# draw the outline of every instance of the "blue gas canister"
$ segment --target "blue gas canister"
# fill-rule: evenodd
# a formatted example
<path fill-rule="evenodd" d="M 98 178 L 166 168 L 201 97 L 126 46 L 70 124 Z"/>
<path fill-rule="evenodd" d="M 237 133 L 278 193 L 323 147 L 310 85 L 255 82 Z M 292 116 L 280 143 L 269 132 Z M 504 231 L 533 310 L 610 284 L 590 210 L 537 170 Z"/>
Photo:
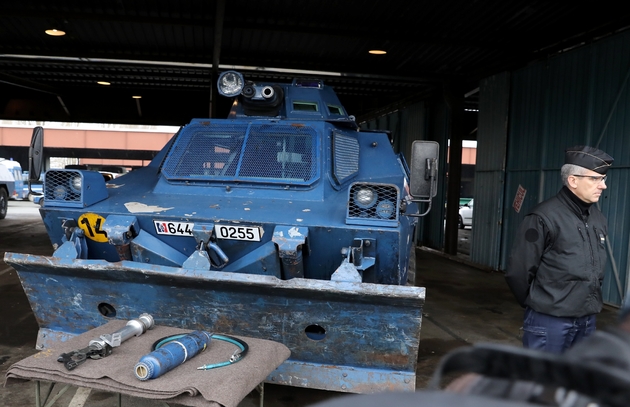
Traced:
<path fill-rule="evenodd" d="M 142 356 L 134 368 L 136 377 L 142 381 L 156 378 L 162 375 L 195 356 L 206 348 L 211 340 L 212 334 L 204 331 L 195 331 L 190 333 L 169 341 L 164 345 L 146 355 Z"/>

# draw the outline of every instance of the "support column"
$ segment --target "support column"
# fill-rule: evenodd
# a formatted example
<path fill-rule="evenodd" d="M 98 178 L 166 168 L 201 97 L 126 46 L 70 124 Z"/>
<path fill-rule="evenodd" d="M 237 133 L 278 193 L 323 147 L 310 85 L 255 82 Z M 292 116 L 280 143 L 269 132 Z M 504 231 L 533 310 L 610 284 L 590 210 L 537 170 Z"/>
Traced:
<path fill-rule="evenodd" d="M 463 106 L 464 96 L 463 86 L 457 82 L 450 82 L 445 85 L 444 90 L 444 97 L 448 107 L 448 132 L 450 141 L 448 157 L 448 174 L 447 197 L 446 224 L 444 249 L 445 253 L 456 256 L 458 243 L 458 227 L 459 205 L 461 182 L 461 171 L 463 128 L 463 116 L 464 110 Z"/>

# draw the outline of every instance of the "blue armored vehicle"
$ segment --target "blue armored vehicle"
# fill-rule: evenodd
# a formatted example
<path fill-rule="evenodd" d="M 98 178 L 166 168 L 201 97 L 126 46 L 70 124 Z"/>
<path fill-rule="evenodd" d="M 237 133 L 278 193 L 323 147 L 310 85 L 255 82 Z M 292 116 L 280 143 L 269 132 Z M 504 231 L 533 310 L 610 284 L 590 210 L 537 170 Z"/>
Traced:
<path fill-rule="evenodd" d="M 219 93 L 234 100 L 227 119 L 195 119 L 179 130 L 149 165 L 107 182 L 96 172 L 73 169 L 51 169 L 45 174 L 43 203 L 40 212 L 55 250 L 52 257 L 7 253 L 4 260 L 16 269 L 40 327 L 36 347 L 46 349 L 115 318 L 130 319 L 143 312 L 152 315 L 156 324 L 267 339 L 285 343 L 292 356 L 267 378 L 277 384 L 359 393 L 414 389 L 425 289 L 413 285 L 414 233 L 419 217 L 429 211 L 436 188 L 437 143 L 414 141 L 411 168 L 394 152 L 387 132 L 361 131 L 353 117 L 348 115 L 332 89 L 319 80 L 295 80 L 289 84 L 247 82 L 239 72 L 227 71 L 218 78 Z M 43 137 L 40 128 L 33 137 Z M 34 161 L 42 155 L 35 150 Z"/>

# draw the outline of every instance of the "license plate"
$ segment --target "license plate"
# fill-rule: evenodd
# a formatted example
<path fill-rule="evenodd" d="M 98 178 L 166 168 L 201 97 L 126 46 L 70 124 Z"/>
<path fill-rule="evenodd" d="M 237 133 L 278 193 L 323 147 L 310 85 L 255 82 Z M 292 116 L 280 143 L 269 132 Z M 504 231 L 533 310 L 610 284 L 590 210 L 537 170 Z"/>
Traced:
<path fill-rule="evenodd" d="M 242 226 L 224 225 L 215 225 L 215 233 L 217 238 L 222 239 L 242 240 L 249 241 L 259 241 L 261 240 L 259 227 Z"/>
<path fill-rule="evenodd" d="M 160 221 L 154 220 L 154 223 L 157 234 L 163 235 L 184 236 L 192 236 L 192 234 L 194 223 L 180 222 L 174 222 Z"/>

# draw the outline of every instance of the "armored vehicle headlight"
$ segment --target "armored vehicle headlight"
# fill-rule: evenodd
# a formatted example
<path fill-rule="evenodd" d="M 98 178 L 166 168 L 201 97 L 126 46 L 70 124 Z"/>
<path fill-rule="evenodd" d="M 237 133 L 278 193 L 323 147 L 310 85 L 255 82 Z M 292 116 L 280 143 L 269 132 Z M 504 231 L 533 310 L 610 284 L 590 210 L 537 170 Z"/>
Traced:
<path fill-rule="evenodd" d="M 242 75 L 238 72 L 234 71 L 227 71 L 222 73 L 219 77 L 218 82 L 218 92 L 223 96 L 230 97 L 234 97 L 239 95 L 243 89 L 244 85 L 244 79 Z"/>
<path fill-rule="evenodd" d="M 67 194 L 67 188 L 62 185 L 58 185 L 54 187 L 53 191 L 53 195 L 54 199 L 59 200 L 63 200 L 66 198 Z"/>
<path fill-rule="evenodd" d="M 75 192 L 79 193 L 81 192 L 82 182 L 82 177 L 79 175 L 77 175 L 72 178 L 70 183 L 71 187 L 75 190 Z"/>
<path fill-rule="evenodd" d="M 358 207 L 365 209 L 372 207 L 376 202 L 378 198 L 378 194 L 374 190 L 370 188 L 360 188 L 355 191 L 354 195 L 354 199 Z"/>
<path fill-rule="evenodd" d="M 384 219 L 391 219 L 395 209 L 395 206 L 393 202 L 388 200 L 383 200 L 378 203 L 378 204 L 376 208 L 376 212 L 378 216 Z"/>
<path fill-rule="evenodd" d="M 398 186 L 391 184 L 369 183 L 358 183 L 351 184 L 349 192 L 346 223 L 360 225 L 375 225 L 390 226 L 394 227 L 398 225 L 399 205 L 400 200 Z"/>

